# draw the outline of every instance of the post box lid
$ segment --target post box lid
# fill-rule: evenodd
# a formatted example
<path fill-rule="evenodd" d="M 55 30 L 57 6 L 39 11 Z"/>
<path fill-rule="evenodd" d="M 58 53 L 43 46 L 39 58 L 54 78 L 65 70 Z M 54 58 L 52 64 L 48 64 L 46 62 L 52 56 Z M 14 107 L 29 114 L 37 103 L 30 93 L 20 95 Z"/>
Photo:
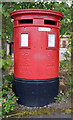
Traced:
<path fill-rule="evenodd" d="M 55 15 L 61 17 L 60 21 L 61 20 L 62 20 L 64 16 L 62 13 L 57 11 L 44 9 L 23 9 L 19 10 L 16 10 L 10 13 L 11 18 L 14 18 L 15 15 L 26 14 L 36 14 L 34 13 L 39 14 L 45 14 L 50 15 L 48 14 Z"/>

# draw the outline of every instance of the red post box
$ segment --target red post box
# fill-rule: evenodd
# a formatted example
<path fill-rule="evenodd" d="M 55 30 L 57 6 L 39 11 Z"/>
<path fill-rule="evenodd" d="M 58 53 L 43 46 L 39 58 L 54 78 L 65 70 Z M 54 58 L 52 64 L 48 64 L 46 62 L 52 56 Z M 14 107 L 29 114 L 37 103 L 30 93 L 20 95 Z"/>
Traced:
<path fill-rule="evenodd" d="M 60 21 L 63 17 L 63 14 L 59 12 L 51 10 L 39 9 L 21 9 L 23 10 L 18 10 L 11 12 L 11 18 L 15 19 L 14 20 L 13 24 L 14 30 L 14 90 L 19 99 L 18 103 L 23 104 L 27 106 L 43 106 L 48 104 L 52 102 L 54 102 L 54 97 L 56 97 L 58 93 L 59 83 L 58 73 L 59 71 L 59 35 L 60 25 Z"/>

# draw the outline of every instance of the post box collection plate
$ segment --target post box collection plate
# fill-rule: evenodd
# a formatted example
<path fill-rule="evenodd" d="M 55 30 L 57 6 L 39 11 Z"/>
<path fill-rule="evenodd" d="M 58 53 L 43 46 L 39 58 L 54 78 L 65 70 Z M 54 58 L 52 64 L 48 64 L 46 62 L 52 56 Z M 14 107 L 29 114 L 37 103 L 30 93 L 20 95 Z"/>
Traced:
<path fill-rule="evenodd" d="M 58 95 L 59 83 L 59 79 L 58 75 L 59 69 L 59 38 L 60 22 L 63 18 L 63 14 L 57 11 L 40 9 L 21 9 L 23 10 L 18 10 L 11 12 L 11 18 L 15 19 L 14 20 L 13 24 L 14 30 L 14 72 L 13 89 L 17 97 L 18 96 L 19 98 L 18 103 L 23 104 L 27 106 L 33 107 L 36 106 L 41 106 L 47 105 L 55 101 L 54 98 L 55 97 Z"/>
<path fill-rule="evenodd" d="M 39 27 L 39 31 L 50 31 L 51 29 L 51 28 Z"/>

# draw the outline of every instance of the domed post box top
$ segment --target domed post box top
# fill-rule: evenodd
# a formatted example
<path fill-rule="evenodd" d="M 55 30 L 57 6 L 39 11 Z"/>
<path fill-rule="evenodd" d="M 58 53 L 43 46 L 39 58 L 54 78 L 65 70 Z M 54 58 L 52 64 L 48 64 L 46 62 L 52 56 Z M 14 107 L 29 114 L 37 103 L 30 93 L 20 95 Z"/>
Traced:
<path fill-rule="evenodd" d="M 38 26 L 36 25 L 41 26 L 47 26 L 45 27 L 50 26 L 52 25 L 52 27 L 56 27 L 60 28 L 60 22 L 58 21 L 62 20 L 64 15 L 61 13 L 57 11 L 52 10 L 40 9 L 22 9 L 20 10 L 16 10 L 10 13 L 11 17 L 12 18 L 13 18 L 15 22 L 14 23 L 14 27 L 21 26 Z"/>

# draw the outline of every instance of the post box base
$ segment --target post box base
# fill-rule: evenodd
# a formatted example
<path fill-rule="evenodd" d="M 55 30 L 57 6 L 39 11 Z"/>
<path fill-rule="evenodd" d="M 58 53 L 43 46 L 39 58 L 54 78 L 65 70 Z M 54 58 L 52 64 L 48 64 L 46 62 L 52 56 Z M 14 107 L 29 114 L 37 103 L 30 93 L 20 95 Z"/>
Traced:
<path fill-rule="evenodd" d="M 54 96 L 55 98 L 58 94 L 59 84 L 59 78 L 57 77 L 58 78 L 48 79 L 39 79 L 41 80 L 37 79 L 39 80 L 35 79 L 37 80 L 33 79 L 35 80 L 31 79 L 22 79 L 14 77 L 13 86 L 13 91 L 15 92 L 16 96 L 20 97 L 19 98 L 18 103 L 24 105 L 31 107 L 41 107 L 49 104 L 50 103 L 55 102 Z"/>

